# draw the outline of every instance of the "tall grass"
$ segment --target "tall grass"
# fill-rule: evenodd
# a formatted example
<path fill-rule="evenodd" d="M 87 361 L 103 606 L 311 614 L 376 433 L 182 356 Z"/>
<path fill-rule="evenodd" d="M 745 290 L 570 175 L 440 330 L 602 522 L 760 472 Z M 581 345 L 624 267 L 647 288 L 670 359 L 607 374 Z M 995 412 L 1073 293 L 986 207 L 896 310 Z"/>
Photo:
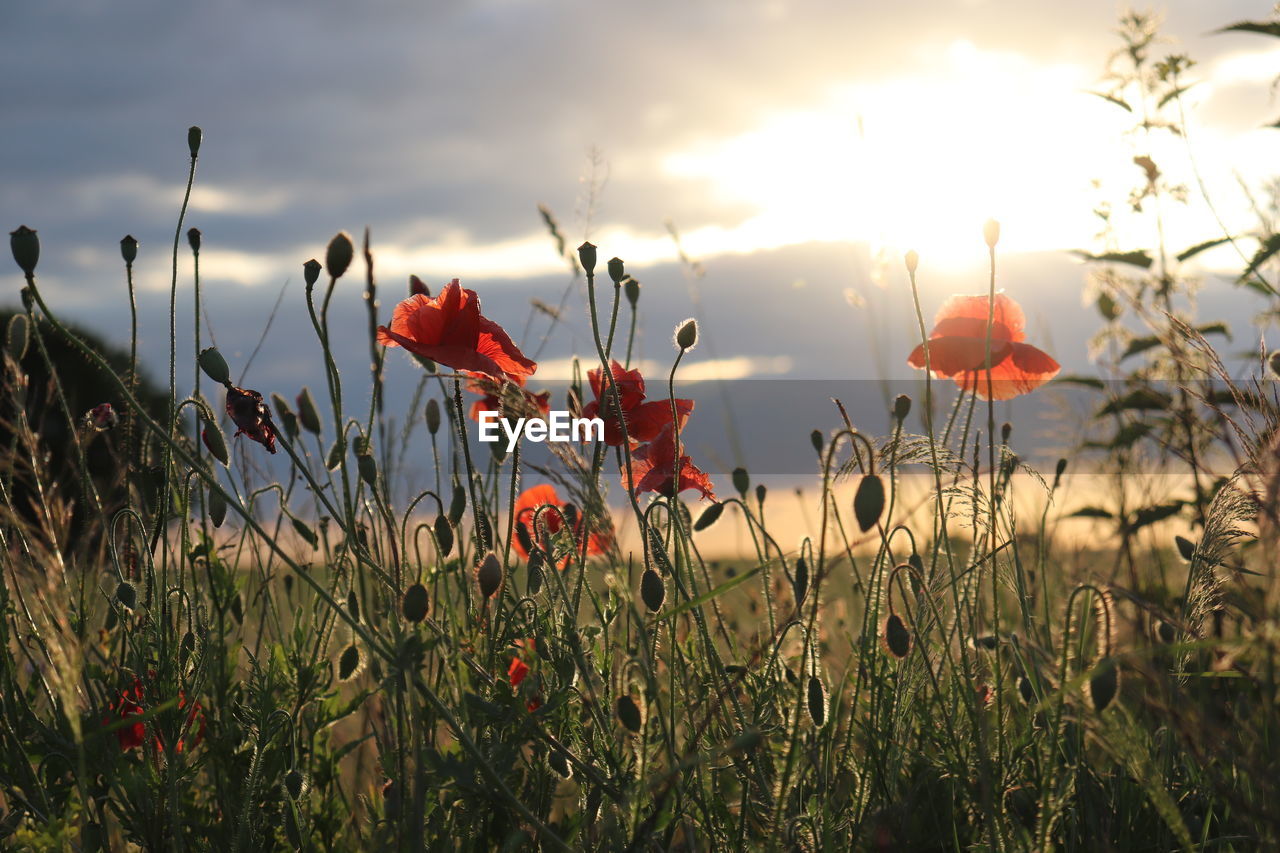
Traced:
<path fill-rule="evenodd" d="M 135 329 L 126 371 L 65 323 L 40 292 L 38 236 L 22 227 L 11 238 L 25 287 L 5 342 L 0 469 L 0 646 L 0 836 L 17 849 L 417 849 L 1262 849 L 1280 844 L 1275 548 L 1279 403 L 1264 357 L 1244 379 L 1227 369 L 1207 338 L 1214 330 L 1179 312 L 1179 279 L 1157 237 L 1158 264 L 1113 246 L 1094 256 L 1111 309 L 1125 300 L 1143 328 L 1108 325 L 1108 335 L 1151 360 L 1139 370 L 1113 360 L 1123 392 L 1102 391 L 1099 418 L 1117 431 L 1101 451 L 1122 476 L 1145 445 L 1188 474 L 1188 497 L 1133 507 L 1123 491 L 1087 510 L 1116 528 L 1079 560 L 1054 537 L 1066 463 L 1039 473 L 1022 464 L 1014 434 L 996 424 L 992 365 L 1006 344 L 997 319 L 998 226 L 989 223 L 981 363 L 956 378 L 970 388 L 938 416 L 944 340 L 930 337 L 913 254 L 906 261 L 920 340 L 927 369 L 921 399 L 897 398 L 888 436 L 867 435 L 838 402 L 827 430 L 814 433 L 817 534 L 795 544 L 769 523 L 769 491 L 739 468 L 720 500 L 697 500 L 698 469 L 678 440 L 638 439 L 629 376 L 609 363 L 631 361 L 642 292 L 617 258 L 599 268 L 594 245 L 566 254 L 581 279 L 593 342 L 570 396 L 618 425 L 619 442 L 555 446 L 555 464 L 535 471 L 559 491 L 517 513 L 529 471 L 521 452 L 473 453 L 463 374 L 422 356 L 411 421 L 397 433 L 381 404 L 398 389 L 386 384 L 373 249 L 339 233 L 304 269 L 305 305 L 325 368 L 323 394 L 258 394 L 215 349 L 202 349 L 198 298 L 193 352 L 171 350 L 167 395 L 149 399 L 140 388 Z M 362 268 L 371 364 L 367 378 L 338 371 L 332 336 L 359 318 L 332 298 L 340 280 Z M 1185 64 L 1148 74 L 1149 20 L 1126 20 L 1127 85 L 1157 104 Z M 55 341 L 103 372 L 114 413 L 73 409 L 65 387 L 76 380 L 49 355 Z M 647 376 L 646 398 L 681 424 L 680 363 L 699 335 L 694 322 L 678 328 L 667 377 Z M 426 431 L 435 487 L 399 501 L 400 447 Z M 729 564 L 703 559 L 701 532 L 733 518 L 743 525 L 754 557 Z M 537 414 L 538 398 L 510 381 L 487 388 L 505 415 Z M 929 512 L 913 514 L 899 493 L 904 475 L 922 470 L 931 481 Z M 611 517 L 605 484 L 615 471 L 639 488 L 657 471 L 654 489 L 624 488 L 625 511 Z M 290 461 L 286 478 L 265 482 L 251 458 L 279 450 Z M 121 287 L 132 302 L 135 243 L 125 238 Z M 184 274 L 180 214 L 172 252 L 173 292 Z M 1259 253 L 1245 273 L 1275 296 Z M 177 376 L 194 374 L 193 395 L 179 400 Z M 187 236 L 198 290 L 199 232 Z M 200 394 L 201 373 L 221 389 L 212 403 Z M 1166 395 L 1165 407 L 1140 405 L 1142 391 Z M 191 129 L 189 190 L 201 134 Z M 1145 278 L 1123 278 L 1116 265 L 1137 263 Z"/>

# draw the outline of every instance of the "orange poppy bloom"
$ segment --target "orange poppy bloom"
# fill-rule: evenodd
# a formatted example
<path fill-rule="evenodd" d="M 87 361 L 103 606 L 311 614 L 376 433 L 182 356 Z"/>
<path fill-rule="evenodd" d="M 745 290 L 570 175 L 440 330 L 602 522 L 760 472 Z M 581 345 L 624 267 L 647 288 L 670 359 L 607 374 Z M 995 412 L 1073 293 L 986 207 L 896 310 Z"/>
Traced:
<path fill-rule="evenodd" d="M 536 370 L 536 363 L 524 356 L 500 325 L 480 314 L 480 299 L 473 290 L 460 288 L 458 280 L 454 278 L 435 298 L 416 293 L 396 306 L 390 327 L 380 326 L 377 331 L 377 341 L 385 346 L 401 346 L 413 353 L 459 370 L 485 374 L 496 379 L 508 378 L 513 380 L 530 375 Z"/>
<path fill-rule="evenodd" d="M 660 435 L 673 421 L 671 401 L 666 399 L 645 402 L 645 382 L 638 369 L 627 370 L 614 359 L 611 366 L 627 431 L 627 436 L 632 444 L 651 441 Z M 599 368 L 588 371 L 588 377 L 595 399 L 583 406 L 582 417 L 587 418 L 601 417 L 605 425 L 605 442 L 610 446 L 620 446 L 624 440 L 608 391 L 608 384 Z M 675 404 L 679 420 L 678 428 L 682 428 L 694 406 L 694 400 L 676 399 Z"/>
<path fill-rule="evenodd" d="M 585 521 L 576 506 L 561 501 L 554 487 L 549 484 L 542 484 L 525 490 L 517 499 L 514 507 L 515 525 L 523 527 L 528 534 L 530 541 L 537 542 L 534 526 L 535 516 L 539 507 L 552 506 L 559 508 L 560 512 L 543 512 L 540 518 L 542 526 L 551 537 L 556 536 L 564 527 L 561 514 L 573 526 L 575 547 L 580 549 Z M 587 551 L 589 555 L 605 553 L 613 542 L 612 534 L 608 529 L 591 532 L 587 540 Z M 521 543 L 521 537 L 516 536 L 511 544 L 521 556 L 526 558 L 530 555 Z M 571 558 L 567 555 L 559 563 L 559 568 L 564 569 Z"/>
<path fill-rule="evenodd" d="M 672 498 L 676 492 L 692 489 L 698 490 L 704 499 L 715 497 L 709 476 L 696 467 L 680 446 L 680 457 L 679 488 L 674 490 L 676 459 L 678 436 L 674 429 L 668 427 L 652 442 L 636 449 L 632 454 L 632 474 L 634 478 L 634 491 L 638 494 L 649 490 Z M 622 472 L 625 480 L 626 474 L 625 467 Z"/>
<path fill-rule="evenodd" d="M 952 378 L 962 390 L 974 392 L 981 399 L 1007 400 L 1033 390 L 1058 375 L 1061 366 L 1048 354 L 1025 342 L 1025 317 L 1019 305 L 1004 293 L 998 293 L 995 298 L 990 337 L 990 366 L 986 364 L 990 302 L 987 295 L 952 296 L 938 310 L 928 344 L 930 370 L 936 378 Z M 908 364 L 919 369 L 926 368 L 925 345 L 921 344 L 914 349 L 908 359 Z"/>

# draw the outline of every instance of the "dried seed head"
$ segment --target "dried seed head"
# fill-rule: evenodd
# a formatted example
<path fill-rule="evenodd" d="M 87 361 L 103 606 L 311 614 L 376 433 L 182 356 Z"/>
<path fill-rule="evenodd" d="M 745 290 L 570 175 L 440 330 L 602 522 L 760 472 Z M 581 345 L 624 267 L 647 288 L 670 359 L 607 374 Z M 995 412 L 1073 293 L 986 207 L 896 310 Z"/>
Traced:
<path fill-rule="evenodd" d="M 655 613 L 660 610 L 665 599 L 665 583 L 660 573 L 651 568 L 645 570 L 642 576 L 641 587 L 641 597 L 648 610 Z"/>
<path fill-rule="evenodd" d="M 428 598 L 427 591 L 424 585 L 420 583 L 415 583 L 406 590 L 402 602 L 402 613 L 407 620 L 415 624 L 420 623 L 426 618 L 428 607 Z"/>
<path fill-rule="evenodd" d="M 854 512 L 861 531 L 865 533 L 877 524 L 884 509 L 885 503 L 885 491 L 883 483 L 879 475 L 870 474 L 863 477 L 855 494 L 854 503 Z"/>
<path fill-rule="evenodd" d="M 127 235 L 120 240 L 121 253 L 122 257 L 126 264 L 131 264 L 136 260 L 138 247 L 138 241 L 131 235 Z"/>
<path fill-rule="evenodd" d="M 476 571 L 476 577 L 482 597 L 487 600 L 495 597 L 501 588 L 504 578 L 503 567 L 498 557 L 491 551 L 484 557 Z"/>
<path fill-rule="evenodd" d="M 314 286 L 319 277 L 322 267 L 319 261 L 313 258 L 304 263 L 303 267 L 304 271 L 304 281 L 308 289 Z"/>
<path fill-rule="evenodd" d="M 695 347 L 698 339 L 698 327 L 696 319 L 691 318 L 682 322 L 677 328 L 675 335 L 675 343 L 678 349 L 682 351 L 688 351 Z"/>
<path fill-rule="evenodd" d="M 882 642 L 886 650 L 895 658 L 904 659 L 910 651 L 912 638 L 910 632 L 902 618 L 896 613 L 890 613 L 884 620 L 882 631 Z"/>
<path fill-rule="evenodd" d="M 639 733 L 643 725 L 643 715 L 641 709 L 630 695 L 624 694 L 618 698 L 616 705 L 616 711 L 618 719 L 627 730 L 633 733 Z"/>
<path fill-rule="evenodd" d="M 579 261 L 586 274 L 593 276 L 597 261 L 597 247 L 589 242 L 585 242 L 578 247 L 578 255 Z"/>
<path fill-rule="evenodd" d="M 339 278 L 345 273 L 353 258 L 354 248 L 351 238 L 346 232 L 340 232 L 332 238 L 327 247 L 326 252 L 325 269 L 332 279 Z"/>
<path fill-rule="evenodd" d="M 210 347 L 201 351 L 198 356 L 198 363 L 203 372 L 213 381 L 225 385 L 230 384 L 229 369 L 227 363 L 216 347 Z"/>
<path fill-rule="evenodd" d="M 825 687 L 818 676 L 814 675 L 809 677 L 807 685 L 807 703 L 809 715 L 815 727 L 821 728 L 825 723 L 827 715 L 827 699 Z"/>
<path fill-rule="evenodd" d="M 626 274 L 623 260 L 615 256 L 607 262 L 607 272 L 612 281 L 616 284 L 621 284 L 626 277 Z"/>
<path fill-rule="evenodd" d="M 639 281 L 629 276 L 624 283 L 624 292 L 627 299 L 634 311 L 640 297 L 641 289 L 641 285 Z"/>

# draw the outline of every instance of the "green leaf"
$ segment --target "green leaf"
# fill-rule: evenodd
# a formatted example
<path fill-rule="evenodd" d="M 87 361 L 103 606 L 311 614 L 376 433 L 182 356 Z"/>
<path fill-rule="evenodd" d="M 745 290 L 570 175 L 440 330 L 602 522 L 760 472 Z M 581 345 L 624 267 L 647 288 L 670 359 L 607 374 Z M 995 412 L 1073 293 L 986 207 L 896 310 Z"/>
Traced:
<path fill-rule="evenodd" d="M 1202 252 L 1220 245 L 1231 242 L 1234 238 L 1229 236 L 1206 241 L 1195 245 L 1186 249 L 1176 256 L 1177 261 L 1182 262 L 1187 260 Z"/>
<path fill-rule="evenodd" d="M 1090 441 L 1085 443 L 1086 447 L 1109 450 L 1129 448 L 1152 431 L 1152 427 L 1148 424 L 1136 422 L 1127 424 L 1118 430 L 1111 440 L 1103 442 Z"/>
<path fill-rule="evenodd" d="M 1139 250 L 1124 252 L 1110 252 L 1096 255 L 1085 251 L 1078 250 L 1071 252 L 1087 262 L 1121 263 L 1139 267 L 1143 269 L 1149 269 L 1153 262 L 1152 257 L 1144 250 Z"/>
<path fill-rule="evenodd" d="M 1171 405 L 1172 399 L 1168 395 L 1150 388 L 1138 388 L 1108 403 L 1096 413 L 1099 417 L 1124 411 L 1166 410 Z"/>
<path fill-rule="evenodd" d="M 1077 385 L 1094 389 L 1101 390 L 1105 387 L 1105 383 L 1100 378 L 1078 375 L 1059 376 L 1053 380 L 1054 384 L 1066 384 Z"/>
<path fill-rule="evenodd" d="M 1089 518 L 1110 519 L 1114 517 L 1112 513 L 1102 508 L 1089 506 L 1091 507 L 1084 507 L 1068 515 L 1067 517 Z"/>
<path fill-rule="evenodd" d="M 1280 38 L 1280 21 L 1257 22 L 1241 21 L 1214 32 L 1221 33 L 1234 31 L 1254 33 Z"/>
<path fill-rule="evenodd" d="M 1171 101 L 1175 99 L 1195 85 L 1195 83 L 1191 83 L 1174 89 L 1164 95 L 1158 102 L 1157 108 L 1162 108 Z"/>
<path fill-rule="evenodd" d="M 1242 282 L 1257 274 L 1258 269 L 1280 250 L 1280 234 L 1272 234 L 1265 239 L 1240 278 Z"/>
<path fill-rule="evenodd" d="M 1122 108 L 1128 112 L 1132 112 L 1132 107 L 1125 101 L 1119 97 L 1100 92 L 1089 91 L 1088 93 L 1100 98 Z"/>
<path fill-rule="evenodd" d="M 655 622 L 665 621 L 701 605 L 739 585 L 758 574 L 762 571 L 763 563 L 739 574 L 717 587 L 707 591 L 693 599 L 687 600 L 675 607 L 655 617 Z"/>
<path fill-rule="evenodd" d="M 1142 508 L 1135 512 L 1132 520 L 1128 526 L 1130 532 L 1136 531 L 1144 527 L 1172 517 L 1182 510 L 1186 502 L 1179 500 L 1175 500 L 1167 503 L 1154 505 Z"/>
<path fill-rule="evenodd" d="M 1160 345 L 1161 341 L 1156 336 L 1142 336 L 1131 339 L 1125 350 L 1121 355 L 1121 361 L 1134 355 L 1139 354 Z"/>

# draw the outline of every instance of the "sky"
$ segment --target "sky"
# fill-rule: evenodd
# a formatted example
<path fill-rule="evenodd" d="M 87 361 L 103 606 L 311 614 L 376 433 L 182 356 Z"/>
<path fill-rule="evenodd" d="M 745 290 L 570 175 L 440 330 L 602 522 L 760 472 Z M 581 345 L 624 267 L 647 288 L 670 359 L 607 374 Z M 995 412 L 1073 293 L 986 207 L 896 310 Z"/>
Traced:
<path fill-rule="evenodd" d="M 41 232 L 41 287 L 54 308 L 117 342 L 127 341 L 127 305 L 117 241 L 127 232 L 138 238 L 144 354 L 154 376 L 164 376 L 171 243 L 187 165 L 186 127 L 199 124 L 205 133 L 188 225 L 205 234 L 201 266 L 210 333 L 238 370 L 248 362 L 279 296 L 282 305 L 245 383 L 287 395 L 324 383 L 302 304 L 300 269 L 338 230 L 371 231 L 384 318 L 414 272 L 436 289 L 454 276 L 481 293 L 486 310 L 545 362 L 544 378 L 562 377 L 572 356 L 591 351 L 581 290 L 540 220 L 538 205 L 552 210 L 571 248 L 587 237 L 644 283 L 641 355 L 665 367 L 672 326 L 692 313 L 704 320 L 704 344 L 688 359 L 695 378 L 911 380 L 905 361 L 915 322 L 900 258 L 918 249 L 925 316 L 949 293 L 986 289 L 982 221 L 994 215 L 1002 224 L 1000 284 L 1026 307 L 1030 334 L 1074 373 L 1094 370 L 1085 341 L 1099 323 L 1086 298 L 1086 272 L 1068 249 L 1101 249 L 1092 210 L 1104 198 L 1120 202 L 1139 174 L 1133 156 L 1153 155 L 1169 180 L 1189 186 L 1189 204 L 1165 215 L 1166 236 L 1175 250 L 1222 234 L 1214 213 L 1236 234 L 1256 227 L 1241 185 L 1258 191 L 1273 174 L 1275 79 L 1280 72 L 1280 43 L 1258 35 L 1213 32 L 1238 20 L 1268 18 L 1264 2 L 1175 0 L 1160 7 L 1164 22 L 1153 56 L 1184 51 L 1198 61 L 1186 74 L 1186 139 L 1152 142 L 1127 133 L 1134 117 L 1088 92 L 1103 89 L 1120 7 L 1112 2 L 1045 3 L 998 0 L 904 0 L 898 3 L 726 0 L 632 3 L 513 0 L 361 3 L 241 0 L 195 4 L 140 0 L 8 3 L 0 14 L 0 211 L 9 231 L 23 223 Z M 1242 348 L 1257 340 L 1247 323 L 1260 306 L 1220 274 L 1242 265 L 1226 247 L 1196 259 L 1205 281 L 1202 304 L 1243 325 Z M 364 330 L 359 281 L 341 284 L 334 303 Z M 530 299 L 557 306 L 567 296 L 565 317 L 545 344 L 546 317 L 530 317 Z M 339 356 L 352 372 L 364 369 L 368 343 L 352 334 Z M 182 256 L 178 316 L 191 318 L 190 259 Z M 15 303 L 20 277 L 14 267 L 0 270 L 0 302 Z M 391 366 L 392 388 L 412 389 L 412 366 L 402 358 Z M 679 262 L 672 224 L 696 269 Z M 1149 246 L 1149 229 L 1127 238 Z"/>

